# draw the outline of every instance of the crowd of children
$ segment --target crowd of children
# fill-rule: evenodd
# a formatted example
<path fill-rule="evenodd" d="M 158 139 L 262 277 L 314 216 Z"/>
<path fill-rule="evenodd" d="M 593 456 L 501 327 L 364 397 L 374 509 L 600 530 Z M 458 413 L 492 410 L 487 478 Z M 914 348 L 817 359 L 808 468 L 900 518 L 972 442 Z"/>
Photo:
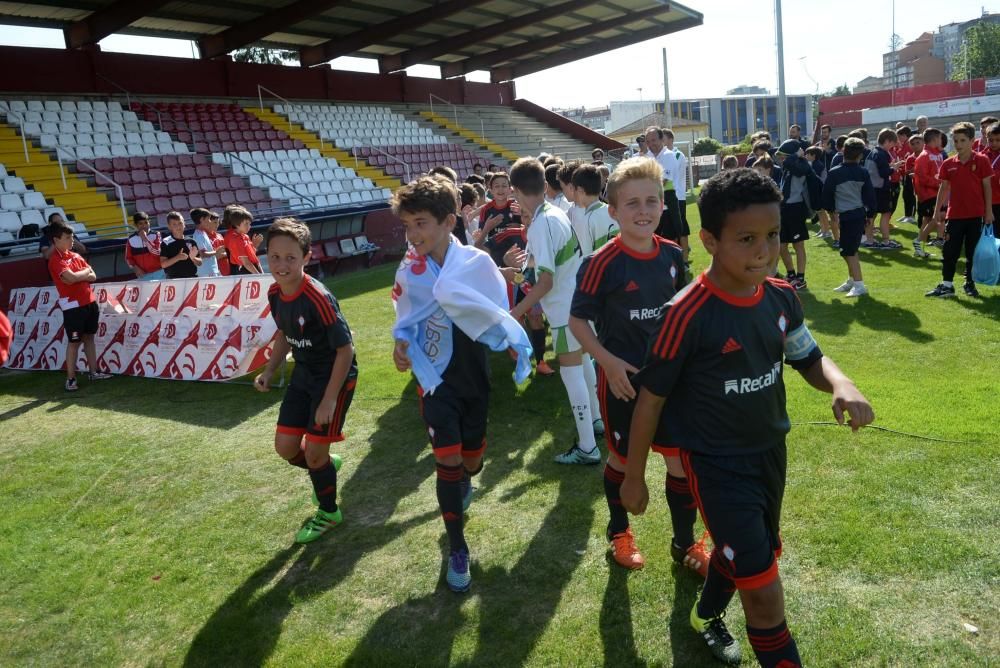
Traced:
<path fill-rule="evenodd" d="M 859 128 L 833 139 L 830 126 L 823 125 L 811 144 L 800 137 L 798 126 L 791 126 L 788 140 L 773 149 L 768 132 L 751 134 L 752 150 L 744 165 L 771 177 L 782 191 L 781 259 L 785 271 L 784 278 L 798 290 L 806 289 L 807 219 L 820 223 L 817 238 L 828 240 L 846 261 L 849 277 L 834 289 L 853 299 L 870 293 L 863 280 L 858 250 L 900 250 L 903 244 L 891 238 L 893 222 L 902 195 L 903 215 L 894 222 L 916 224 L 918 232 L 912 244 L 915 257 L 924 259 L 932 257 L 924 245 L 942 248 L 942 281 L 925 295 L 929 297 L 950 297 L 955 295 L 953 280 L 959 258 L 965 250 L 964 293 L 972 298 L 980 295 L 972 277 L 973 252 L 984 227 L 993 223 L 1000 209 L 1000 120 L 990 116 L 981 119 L 979 137 L 973 124 L 963 121 L 949 128 L 954 156 L 945 155 L 948 138 L 942 130 L 930 127 L 926 117 L 917 118 L 916 131 L 902 123 L 879 131 L 873 146 L 869 146 L 867 129 Z M 734 155 L 723 158 L 722 170 L 735 170 L 740 164 Z"/>
<path fill-rule="evenodd" d="M 517 362 L 516 381 L 526 379 L 533 356 L 537 375 L 555 374 L 544 358 L 548 327 L 574 424 L 575 441 L 554 460 L 566 465 L 604 465 L 603 484 L 608 510 L 606 535 L 615 564 L 631 570 L 645 565 L 627 514 L 644 512 L 649 502 L 644 473 L 650 448 L 666 459 L 664 491 L 671 520 L 671 557 L 705 583 L 689 619 L 715 657 L 738 664 L 742 651 L 723 622 L 727 606 L 738 592 L 745 613 L 749 642 L 760 665 L 796 667 L 802 662 L 786 621 L 777 559 L 781 552 L 780 514 L 786 471 L 785 439 L 790 429 L 783 379 L 785 363 L 815 388 L 833 395 L 834 417 L 856 430 L 874 421 L 873 407 L 823 352 L 807 327 L 797 291 L 806 289 L 807 222 L 812 216 L 846 261 L 848 278 L 835 289 L 852 298 L 867 294 L 858 249 L 898 249 L 890 223 L 902 193 L 905 217 L 921 227 L 913 251 L 921 258 L 932 231 L 943 241 L 942 281 L 928 296 L 951 296 L 958 257 L 966 250 L 966 295 L 979 295 L 971 279 L 972 252 L 982 230 L 1000 211 L 1000 123 L 987 117 L 979 139 L 969 122 L 950 129 L 954 156 L 944 158 L 941 131 L 930 127 L 882 129 L 870 149 L 863 128 L 835 138 L 825 125 L 809 143 L 796 125 L 776 148 L 759 132 L 744 170 L 731 155 L 700 190 L 700 242 L 712 261 L 705 272 L 690 276 L 685 156 L 674 148 L 670 129 L 651 127 L 642 135 L 641 153 L 609 171 L 599 154 L 590 165 L 546 155 L 519 159 L 506 172 L 495 166 L 460 185 L 454 171 L 444 166 L 397 189 L 391 203 L 405 230 L 408 249 L 394 280 L 393 364 L 417 377 L 421 411 L 435 459 L 436 493 L 449 543 L 445 583 L 456 593 L 470 590 L 472 554 L 463 525 L 486 448 L 490 389 L 488 350 L 507 350 Z M 317 540 L 344 520 L 337 499 L 337 475 L 343 460 L 329 448 L 341 439 L 359 374 L 351 331 L 335 297 L 305 271 L 312 242 L 307 224 L 280 218 L 267 230 L 267 261 L 274 283 L 267 295 L 278 332 L 271 358 L 254 383 L 263 392 L 289 352 L 297 364 L 279 412 L 274 445 L 280 458 L 308 472 L 318 510 L 296 534 L 298 543 Z M 145 214 L 136 214 L 126 258 L 140 280 L 261 272 L 259 235 L 249 236 L 251 213 L 235 205 L 224 212 L 225 238 L 218 233 L 220 215 L 199 208 L 190 213 L 197 232 L 188 238 L 181 213 L 168 215 L 168 237 L 152 232 Z M 55 220 L 49 267 L 62 299 L 71 359 L 83 344 L 94 380 L 100 378 L 92 353 L 98 313 L 90 285 L 97 277 L 73 247 L 72 230 Z M 697 512 L 704 521 L 707 536 L 694 537 Z M 66 390 L 76 389 L 75 368 L 69 369 Z M 598 436 L 605 436 L 606 458 L 598 447 Z M 780 259 L 786 276 L 774 276 Z"/>

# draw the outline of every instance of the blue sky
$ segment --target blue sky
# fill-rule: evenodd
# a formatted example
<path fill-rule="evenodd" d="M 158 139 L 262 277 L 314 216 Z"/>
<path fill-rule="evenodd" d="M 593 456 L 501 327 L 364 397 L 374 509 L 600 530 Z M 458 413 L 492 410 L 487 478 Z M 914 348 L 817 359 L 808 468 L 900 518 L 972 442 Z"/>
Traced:
<path fill-rule="evenodd" d="M 717 96 L 741 84 L 764 86 L 776 92 L 777 82 L 772 0 L 684 0 L 686 5 L 704 14 L 703 26 L 655 40 L 651 40 L 516 80 L 518 95 L 548 107 L 601 106 L 612 100 L 627 100 L 642 99 L 663 98 L 661 48 L 667 47 L 671 97 Z M 892 0 L 783 0 L 786 87 L 789 93 L 824 92 L 846 82 L 851 87 L 864 76 L 881 74 L 882 53 L 888 51 L 892 29 Z M 1000 12 L 1000 0 L 899 0 L 896 4 L 895 31 L 907 42 L 942 24 L 976 18 L 983 10 Z M 191 42 L 115 35 L 100 42 L 103 50 L 159 54 L 177 57 L 192 57 Z M 0 43 L 61 48 L 64 42 L 60 31 L 0 26 Z M 374 61 L 352 58 L 334 60 L 334 68 L 378 71 Z M 437 76 L 437 68 L 416 66 L 408 71 L 416 76 Z M 469 79 L 488 80 L 487 73 L 474 73 Z"/>

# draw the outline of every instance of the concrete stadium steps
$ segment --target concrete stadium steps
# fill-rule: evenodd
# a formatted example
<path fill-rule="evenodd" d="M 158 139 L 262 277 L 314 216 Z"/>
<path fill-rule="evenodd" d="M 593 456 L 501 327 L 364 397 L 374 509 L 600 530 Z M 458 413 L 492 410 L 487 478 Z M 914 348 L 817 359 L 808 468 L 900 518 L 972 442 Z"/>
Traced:
<path fill-rule="evenodd" d="M 419 111 L 420 116 L 428 120 L 438 129 L 446 129 L 454 135 L 478 148 L 498 157 L 509 161 L 518 159 L 519 155 L 506 147 L 491 141 L 485 137 L 467 128 L 457 124 L 452 120 L 430 111 Z"/>
<path fill-rule="evenodd" d="M 12 126 L 3 123 L 0 127 L 0 162 L 6 166 L 8 172 L 23 179 L 25 184 L 43 193 L 56 207 L 60 207 L 77 221 L 84 224 L 90 233 L 99 233 L 103 230 L 116 228 L 124 232 L 121 208 L 116 200 L 109 199 L 110 193 L 91 184 L 92 175 L 73 172 L 63 165 L 62 171 L 65 175 L 66 185 L 64 189 L 58 161 L 49 154 L 28 141 L 27 145 L 30 161 L 25 160 L 22 138 Z"/>
<path fill-rule="evenodd" d="M 308 148 L 318 150 L 324 157 L 333 158 L 342 166 L 354 168 L 359 177 L 368 178 L 380 187 L 394 189 L 400 186 L 401 182 L 380 169 L 361 160 L 357 160 L 346 151 L 335 147 L 328 142 L 322 142 L 317 135 L 307 130 L 299 124 L 292 122 L 285 116 L 277 113 L 270 109 L 259 110 L 259 108 L 245 107 L 244 111 L 277 128 L 288 128 L 287 132 L 291 138 L 301 140 Z"/>
<path fill-rule="evenodd" d="M 519 157 L 548 152 L 566 159 L 590 160 L 593 147 L 510 107 L 485 105 L 464 105 L 456 107 L 458 125 L 490 143 L 503 147 Z M 394 110 L 411 118 L 415 117 L 424 118 L 420 112 L 430 112 L 430 105 L 409 103 L 390 105 Z M 434 113 L 454 125 L 456 113 L 452 107 L 445 105 L 435 105 Z M 447 128 L 437 130 L 443 132 Z"/>

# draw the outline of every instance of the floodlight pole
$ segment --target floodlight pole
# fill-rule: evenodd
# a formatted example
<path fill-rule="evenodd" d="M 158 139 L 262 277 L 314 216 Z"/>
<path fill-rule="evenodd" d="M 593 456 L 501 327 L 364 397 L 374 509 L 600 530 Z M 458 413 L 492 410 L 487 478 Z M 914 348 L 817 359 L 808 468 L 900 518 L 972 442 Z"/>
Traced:
<path fill-rule="evenodd" d="M 775 0 L 775 29 L 776 35 L 777 57 L 778 89 L 778 140 L 788 131 L 789 123 L 786 93 L 785 86 L 783 44 L 782 19 L 781 8 L 781 0 Z"/>
<path fill-rule="evenodd" d="M 662 50 L 663 74 L 664 100 L 664 112 L 666 119 L 667 126 L 672 128 L 673 122 L 669 91 L 667 60 L 667 51 L 665 47 Z"/>

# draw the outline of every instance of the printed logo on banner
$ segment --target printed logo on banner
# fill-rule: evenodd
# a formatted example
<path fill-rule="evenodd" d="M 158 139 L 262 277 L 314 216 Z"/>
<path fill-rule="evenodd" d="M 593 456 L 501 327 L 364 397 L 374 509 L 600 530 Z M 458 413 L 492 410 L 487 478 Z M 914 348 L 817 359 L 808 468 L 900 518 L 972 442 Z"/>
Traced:
<path fill-rule="evenodd" d="M 178 344 L 174 353 L 164 366 L 159 376 L 181 380 L 187 378 L 195 377 L 198 359 L 198 343 L 200 328 L 200 323 L 195 322 L 193 326 L 189 326 L 189 331 Z M 167 325 L 167 330 L 173 327 L 172 323 Z"/>
<path fill-rule="evenodd" d="M 122 369 L 125 338 L 128 325 L 125 317 L 117 315 L 107 315 L 102 317 L 95 340 L 95 345 L 98 352 L 98 366 L 101 371 L 113 373 L 120 373 Z"/>
<path fill-rule="evenodd" d="M 241 296 L 243 280 L 239 279 L 235 283 L 215 314 L 217 316 L 228 315 L 232 315 L 240 310 L 240 296 Z M 227 308 L 232 310 L 226 313 Z"/>
<path fill-rule="evenodd" d="M 269 359 L 276 330 L 267 298 L 270 276 L 253 279 L 187 279 L 169 282 L 127 282 L 94 286 L 101 313 L 96 340 L 99 369 L 114 373 L 194 380 L 224 380 L 256 370 Z M 66 342 L 56 291 L 52 288 L 30 288 L 12 291 L 10 300 L 13 335 L 9 367 L 23 369 L 58 369 L 63 367 Z M 77 365 L 87 368 L 83 348 Z"/>
<path fill-rule="evenodd" d="M 130 327 L 130 334 L 136 330 L 141 336 L 132 340 L 137 344 L 135 350 L 125 368 L 125 374 L 136 376 L 155 376 L 159 347 L 161 323 L 151 321 L 147 323 L 133 323 Z M 126 351 L 130 346 L 126 345 Z"/>

